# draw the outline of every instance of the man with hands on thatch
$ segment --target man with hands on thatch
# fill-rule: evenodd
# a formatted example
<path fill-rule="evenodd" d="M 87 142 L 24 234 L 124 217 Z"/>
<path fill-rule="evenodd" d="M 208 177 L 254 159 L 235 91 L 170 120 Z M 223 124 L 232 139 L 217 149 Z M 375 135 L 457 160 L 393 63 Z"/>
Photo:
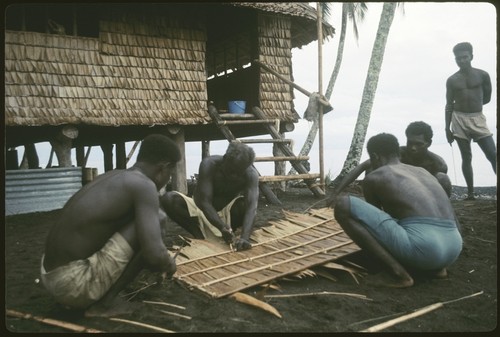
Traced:
<path fill-rule="evenodd" d="M 373 137 L 368 141 L 367 148 L 373 170 L 363 181 L 363 191 L 366 201 L 353 196 L 343 195 L 338 198 L 334 211 L 335 218 L 348 235 L 364 250 L 378 258 L 389 270 L 391 279 L 382 281 L 384 285 L 395 287 L 410 287 L 415 283 L 408 270 L 425 272 L 435 277 L 447 277 L 447 269 L 458 257 L 462 248 L 462 239 L 455 213 L 447 195 L 434 176 L 422 168 L 401 163 L 399 157 L 399 143 L 394 135 L 382 133 Z"/>
<path fill-rule="evenodd" d="M 231 141 L 224 156 L 216 155 L 205 157 L 200 164 L 197 184 L 192 198 L 176 191 L 167 192 L 160 199 L 161 205 L 170 218 L 198 239 L 218 240 L 221 236 L 226 243 L 235 245 L 236 250 L 245 250 L 251 248 L 250 238 L 258 205 L 259 187 L 259 175 L 253 165 L 255 154 L 252 148 L 242 143 Z M 234 231 L 241 227 L 241 236 L 237 240 Z"/>
<path fill-rule="evenodd" d="M 49 232 L 41 265 L 41 279 L 43 284 L 57 302 L 68 308 L 85 309 L 85 316 L 110 316 L 131 312 L 136 308 L 131 303 L 120 300 L 118 295 L 139 273 L 145 267 L 169 276 L 176 272 L 175 260 L 169 255 L 161 236 L 159 192 L 168 182 L 175 164 L 180 160 L 180 151 L 176 144 L 164 135 L 149 135 L 143 141 L 137 157 L 137 161 L 130 169 L 109 171 L 87 184 L 71 197 L 60 212 L 59 217 Z"/>

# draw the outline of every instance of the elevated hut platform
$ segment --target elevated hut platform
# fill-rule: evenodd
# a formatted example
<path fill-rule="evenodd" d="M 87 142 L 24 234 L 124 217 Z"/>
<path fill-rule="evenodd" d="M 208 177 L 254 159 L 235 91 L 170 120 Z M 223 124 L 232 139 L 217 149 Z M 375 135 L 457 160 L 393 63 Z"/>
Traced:
<path fill-rule="evenodd" d="M 205 240 L 192 240 L 190 246 L 184 247 L 177 258 L 177 272 L 174 277 L 186 287 L 203 293 L 213 298 L 218 298 L 304 270 L 351 254 L 361 249 L 351 240 L 336 221 L 331 208 L 318 209 L 312 209 L 306 214 L 284 211 L 284 218 L 269 222 L 268 226 L 257 228 L 252 235 L 253 247 L 249 250 L 240 252 L 232 251 L 222 242 L 212 242 Z"/>

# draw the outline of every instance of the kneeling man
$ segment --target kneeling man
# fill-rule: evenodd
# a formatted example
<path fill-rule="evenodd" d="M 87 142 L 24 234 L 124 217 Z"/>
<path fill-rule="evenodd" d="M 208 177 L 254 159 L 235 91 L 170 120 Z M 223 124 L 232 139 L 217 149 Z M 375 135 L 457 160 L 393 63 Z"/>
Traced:
<path fill-rule="evenodd" d="M 161 205 L 170 218 L 193 235 L 196 239 L 216 239 L 222 236 L 226 243 L 235 245 L 236 250 L 244 250 L 252 248 L 249 240 L 253 227 L 258 204 L 259 188 L 259 175 L 253 165 L 255 154 L 252 148 L 242 143 L 233 142 L 229 144 L 228 148 L 223 156 L 217 155 L 206 157 L 200 164 L 197 184 L 192 198 L 175 191 L 168 192 L 161 197 Z M 239 227 L 243 228 L 239 239 L 234 238 L 234 230 Z"/>
<path fill-rule="evenodd" d="M 373 170 L 363 181 L 363 190 L 366 201 L 356 197 L 343 195 L 337 201 L 335 208 L 335 217 L 347 234 L 364 250 L 374 255 L 388 267 L 392 278 L 384 285 L 396 287 L 411 287 L 414 281 L 408 270 L 413 270 L 429 272 L 438 277 L 444 277 L 448 274 L 446 270 L 458 257 L 462 248 L 462 239 L 457 218 L 448 197 L 436 178 L 425 169 L 401 163 L 399 157 L 399 143 L 394 135 L 382 133 L 373 137 L 368 141 L 367 148 Z"/>

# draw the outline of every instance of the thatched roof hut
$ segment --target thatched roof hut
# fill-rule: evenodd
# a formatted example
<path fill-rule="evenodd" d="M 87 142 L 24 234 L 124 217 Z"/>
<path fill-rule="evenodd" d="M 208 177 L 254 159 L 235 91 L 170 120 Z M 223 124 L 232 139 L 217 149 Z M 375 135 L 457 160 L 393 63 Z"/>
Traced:
<path fill-rule="evenodd" d="M 183 141 L 223 139 L 222 134 L 213 124 L 207 112 L 207 102 L 212 101 L 219 109 L 224 110 L 228 100 L 246 100 L 248 106 L 259 106 L 268 117 L 278 119 L 282 122 L 297 122 L 298 116 L 294 109 L 292 88 L 251 62 L 256 59 L 270 66 L 282 75 L 293 80 L 291 50 L 309 43 L 317 39 L 315 9 L 304 3 L 265 3 L 240 2 L 236 3 L 58 4 L 22 4 L 10 6 L 6 14 L 5 49 L 5 109 L 6 147 L 14 147 L 26 144 L 55 140 L 62 126 L 73 126 L 79 133 L 72 141 L 72 147 L 109 144 L 138 140 L 153 132 L 176 134 L 181 130 Z M 261 134 L 265 132 L 260 128 L 242 128 L 238 136 Z M 324 36 L 331 36 L 334 31 L 330 25 L 324 24 Z"/>

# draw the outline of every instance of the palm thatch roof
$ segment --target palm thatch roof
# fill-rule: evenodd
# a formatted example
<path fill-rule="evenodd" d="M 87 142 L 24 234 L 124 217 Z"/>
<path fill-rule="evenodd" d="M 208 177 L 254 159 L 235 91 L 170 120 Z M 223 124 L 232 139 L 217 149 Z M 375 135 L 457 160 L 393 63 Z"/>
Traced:
<path fill-rule="evenodd" d="M 252 8 L 262 11 L 277 14 L 281 14 L 292 18 L 291 34 L 292 48 L 299 48 L 310 43 L 311 42 L 317 40 L 317 15 L 316 10 L 306 2 L 239 2 L 230 4 L 237 6 Z M 323 22 L 323 36 L 326 38 L 331 37 L 335 32 L 334 28 L 326 22 Z"/>

